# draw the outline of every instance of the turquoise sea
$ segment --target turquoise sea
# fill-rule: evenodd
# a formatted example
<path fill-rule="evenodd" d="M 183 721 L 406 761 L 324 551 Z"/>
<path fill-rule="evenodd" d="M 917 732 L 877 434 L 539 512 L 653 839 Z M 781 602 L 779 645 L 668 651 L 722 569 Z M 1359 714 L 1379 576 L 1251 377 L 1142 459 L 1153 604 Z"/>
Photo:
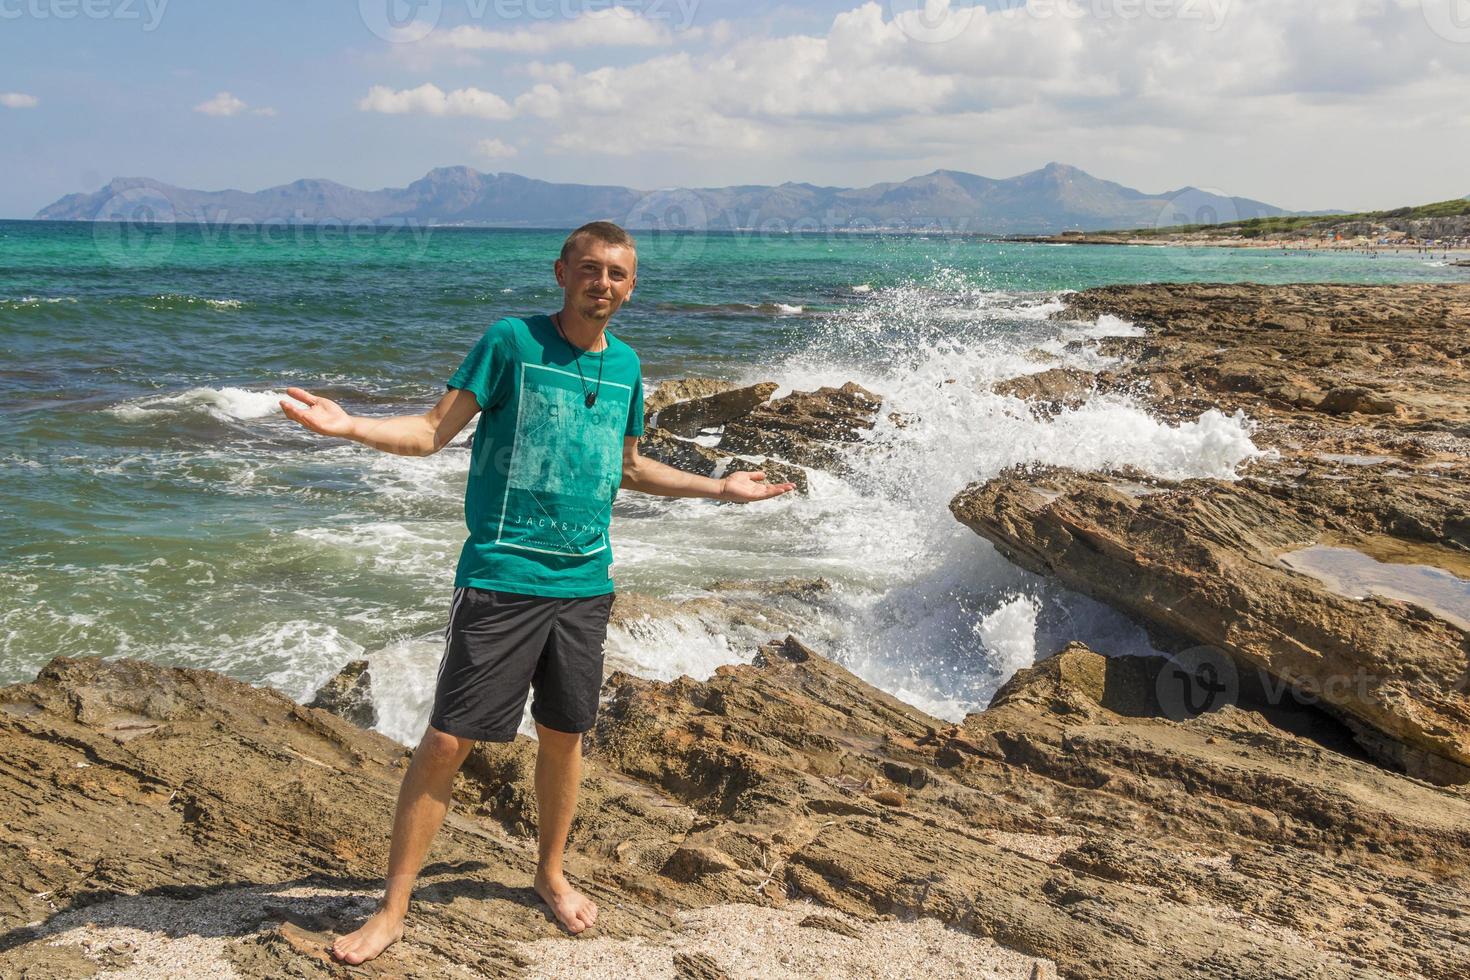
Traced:
<path fill-rule="evenodd" d="M 275 404 L 288 384 L 324 393 L 361 415 L 422 412 L 484 328 L 504 313 L 550 312 L 560 303 L 551 270 L 564 230 L 135 227 L 0 221 L 0 684 L 29 679 L 53 655 L 124 655 L 219 670 L 302 697 L 352 657 L 372 661 L 387 734 L 411 740 L 424 723 L 459 546 L 467 450 L 458 445 L 425 460 L 394 457 L 306 433 L 282 419 Z M 1164 476 L 1229 476 L 1253 451 L 1249 419 L 1214 414 L 1171 428 L 1122 396 L 1096 396 L 1079 409 L 1045 421 L 988 391 L 991 381 L 1039 369 L 1037 347 L 1084 367 L 1106 363 L 1094 340 L 1134 329 L 1124 322 L 1066 323 L 1050 319 L 1062 292 L 1107 283 L 1187 280 L 1392 282 L 1464 279 L 1470 272 L 1417 256 L 1027 245 L 942 236 L 642 234 L 638 288 L 612 329 L 641 353 L 648 383 L 689 374 L 779 382 L 785 390 L 858 380 L 915 422 L 880 425 L 844 477 L 816 474 L 811 495 L 749 508 L 622 495 L 613 525 L 617 587 L 676 597 L 699 595 L 713 580 L 821 576 L 834 584 L 834 609 L 810 625 L 810 637 L 872 681 L 946 718 L 979 708 L 1008 672 L 1078 635 L 1120 652 L 1147 648 L 1141 632 L 1104 608 L 1012 568 L 948 515 L 947 500 L 966 484 L 1014 463 L 1132 464 Z M 702 675 L 752 653 L 737 625 L 691 619 L 610 637 L 609 663 L 650 676 Z"/>

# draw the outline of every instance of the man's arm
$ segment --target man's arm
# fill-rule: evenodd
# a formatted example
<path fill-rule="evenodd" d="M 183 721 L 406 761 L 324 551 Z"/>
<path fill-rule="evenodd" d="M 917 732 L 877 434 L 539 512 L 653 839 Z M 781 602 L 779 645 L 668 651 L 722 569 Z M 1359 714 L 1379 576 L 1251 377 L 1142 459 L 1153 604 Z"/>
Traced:
<path fill-rule="evenodd" d="M 636 437 L 625 437 L 622 488 L 667 497 L 700 497 L 735 502 L 749 502 L 778 496 L 796 488 L 794 483 L 766 484 L 764 473 L 744 471 L 734 472 L 721 479 L 699 476 L 642 456 L 638 453 Z"/>
<path fill-rule="evenodd" d="M 286 417 L 319 434 L 354 440 L 382 451 L 405 456 L 425 456 L 433 454 L 449 443 L 480 410 L 476 396 L 467 389 L 451 389 L 425 414 L 379 418 L 350 415 L 332 400 L 312 394 L 304 389 L 291 387 L 286 392 L 294 401 L 282 399 L 279 404 Z"/>

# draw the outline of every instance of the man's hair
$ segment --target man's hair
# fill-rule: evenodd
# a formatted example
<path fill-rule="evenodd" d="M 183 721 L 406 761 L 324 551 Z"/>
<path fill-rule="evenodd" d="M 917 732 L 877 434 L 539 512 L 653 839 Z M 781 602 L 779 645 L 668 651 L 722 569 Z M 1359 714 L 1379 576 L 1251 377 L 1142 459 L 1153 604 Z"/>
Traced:
<path fill-rule="evenodd" d="M 563 262 L 567 261 L 577 244 L 584 238 L 590 238 L 608 245 L 625 247 L 637 253 L 635 239 L 625 230 L 613 222 L 600 220 L 584 224 L 570 233 L 562 246 L 560 258 Z"/>

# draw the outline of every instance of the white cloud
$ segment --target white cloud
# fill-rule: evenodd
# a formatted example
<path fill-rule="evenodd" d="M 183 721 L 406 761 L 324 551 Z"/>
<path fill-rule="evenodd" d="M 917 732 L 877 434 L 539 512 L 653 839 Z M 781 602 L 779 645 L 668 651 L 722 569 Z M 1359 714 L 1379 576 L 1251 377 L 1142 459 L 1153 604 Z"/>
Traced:
<path fill-rule="evenodd" d="M 651 2 L 649 15 L 620 5 L 590 10 L 575 16 L 534 21 L 531 26 L 514 29 L 493 29 L 471 24 L 437 30 L 412 43 L 397 43 L 390 46 L 386 58 L 396 65 L 415 71 L 479 67 L 483 54 L 494 53 L 502 56 L 560 54 L 576 50 L 622 48 L 629 49 L 665 47 L 704 38 L 724 38 L 722 21 L 703 29 L 690 25 L 699 0 L 673 0 L 665 6 L 656 7 Z M 526 3 L 527 11 L 537 10 L 535 2 Z"/>
<path fill-rule="evenodd" d="M 0 93 L 0 106 L 13 109 L 21 109 L 36 108 L 39 103 L 38 98 L 32 95 L 15 92 Z"/>
<path fill-rule="evenodd" d="M 247 104 L 228 92 L 222 91 L 210 99 L 195 106 L 193 110 L 208 115 L 226 117 L 237 115 L 247 109 Z"/>
<path fill-rule="evenodd" d="M 263 116 L 276 116 L 276 109 L 268 107 L 252 108 L 245 102 L 226 91 L 221 91 L 211 98 L 195 106 L 194 111 L 215 117 L 232 117 L 247 112 L 252 115 Z"/>
<path fill-rule="evenodd" d="M 645 17 L 636 11 L 621 7 L 593 10 L 571 19 L 540 23 L 528 28 L 511 31 L 495 31 L 471 25 L 464 25 L 430 35 L 422 43 L 425 47 L 469 51 L 488 51 L 537 54 L 566 49 L 590 47 L 658 47 L 673 43 L 673 32 L 664 21 Z"/>
<path fill-rule="evenodd" d="M 483 158 L 490 159 L 503 159 L 515 156 L 518 152 L 516 148 L 497 138 L 487 138 L 479 141 L 476 145 L 476 153 Z"/>
<path fill-rule="evenodd" d="M 467 116 L 485 119 L 504 120 L 515 116 L 515 108 L 498 95 L 471 87 L 446 92 L 431 83 L 426 83 L 416 88 L 396 91 L 386 86 L 374 86 L 358 104 L 360 110 L 391 114 L 410 114 L 440 116 Z"/>

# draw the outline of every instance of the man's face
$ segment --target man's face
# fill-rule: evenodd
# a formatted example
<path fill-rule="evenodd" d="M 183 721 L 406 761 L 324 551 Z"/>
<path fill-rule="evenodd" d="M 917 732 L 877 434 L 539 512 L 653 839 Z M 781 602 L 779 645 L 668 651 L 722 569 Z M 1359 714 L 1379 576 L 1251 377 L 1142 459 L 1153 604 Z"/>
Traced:
<path fill-rule="evenodd" d="M 586 236 L 577 242 L 567 261 L 557 260 L 554 267 L 557 281 L 564 290 L 565 304 L 586 319 L 606 322 L 632 293 L 636 280 L 636 253 L 625 246 L 611 245 Z"/>

